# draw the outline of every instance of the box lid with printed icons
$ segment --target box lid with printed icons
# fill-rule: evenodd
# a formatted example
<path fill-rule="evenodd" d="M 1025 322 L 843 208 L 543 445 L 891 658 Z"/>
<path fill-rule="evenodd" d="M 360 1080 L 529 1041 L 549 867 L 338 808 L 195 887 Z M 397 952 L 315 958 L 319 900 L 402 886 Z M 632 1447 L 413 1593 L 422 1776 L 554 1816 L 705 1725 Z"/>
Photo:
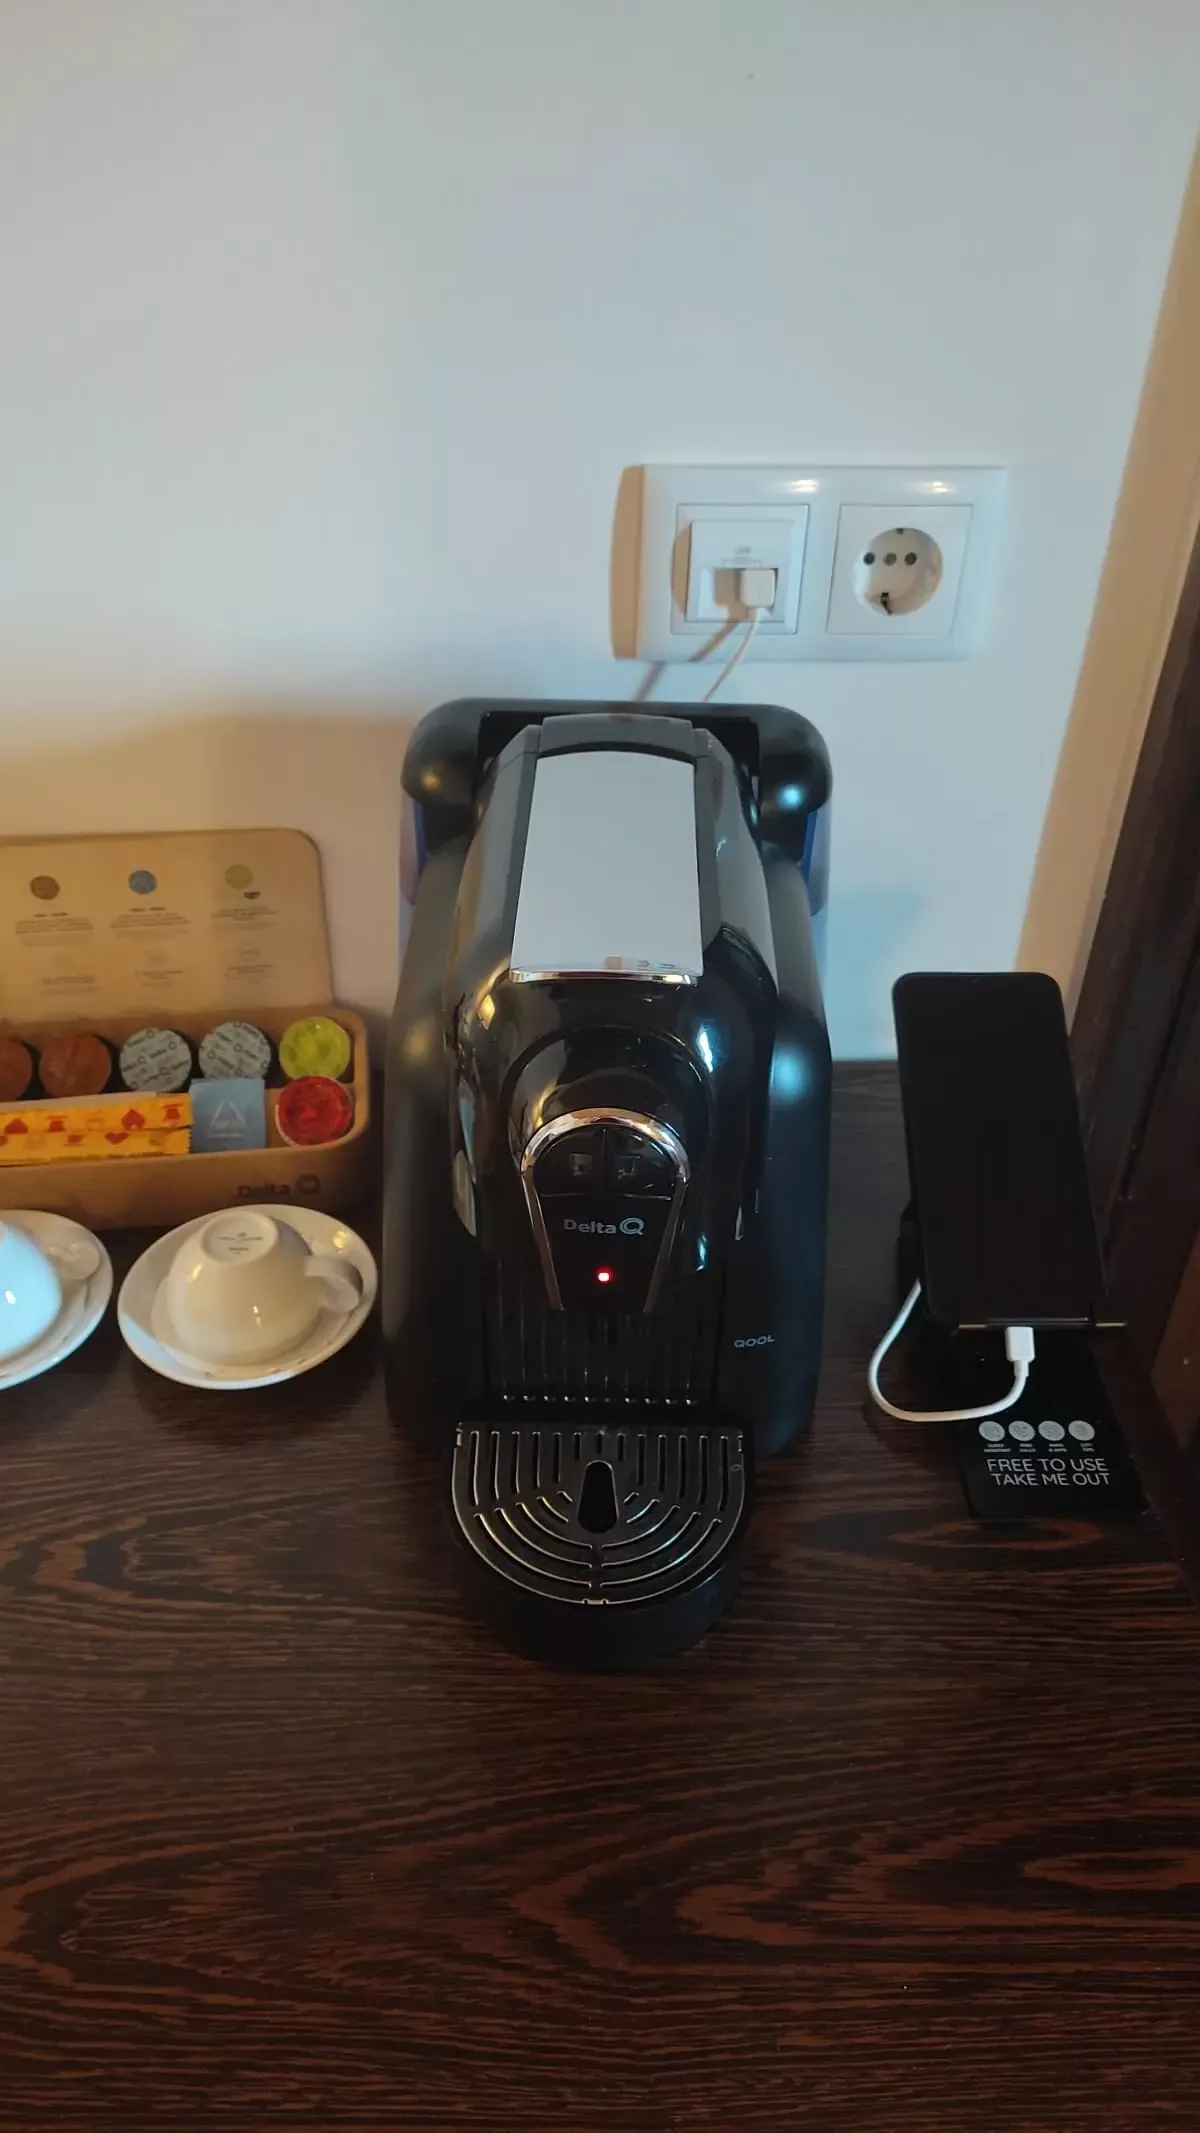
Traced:
<path fill-rule="evenodd" d="M 329 1001 L 332 985 L 319 854 L 309 836 L 287 828 L 17 840 L 0 843 L 0 1020 L 13 1027 L 141 1015 L 169 1021 L 171 1009 L 232 1014 Z"/>

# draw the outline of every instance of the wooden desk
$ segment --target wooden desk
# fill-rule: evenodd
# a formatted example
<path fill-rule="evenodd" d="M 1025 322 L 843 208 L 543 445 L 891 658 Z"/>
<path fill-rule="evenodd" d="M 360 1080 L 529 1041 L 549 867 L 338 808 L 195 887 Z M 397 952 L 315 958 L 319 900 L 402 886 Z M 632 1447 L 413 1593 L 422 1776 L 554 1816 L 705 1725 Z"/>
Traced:
<path fill-rule="evenodd" d="M 881 1444 L 861 1412 L 863 1361 L 886 1314 L 903 1164 L 891 1076 L 868 1068 L 839 1077 L 827 1369 L 811 1447 L 768 1472 L 744 1597 L 709 1644 L 657 1679 L 562 1678 L 512 1658 L 466 1615 L 449 1575 L 435 1478 L 387 1423 L 371 1338 L 292 1390 L 224 1401 L 178 1392 L 125 1356 L 113 1320 L 71 1363 L 0 1406 L 0 2128 L 178 2133 L 204 2128 L 479 2129 L 479 2133 L 632 2133 L 652 2128 L 832 2133 L 1115 2133 L 1197 2123 L 1200 2088 L 1200 1626 L 1155 1527 L 984 1529 L 965 1518 L 945 1439 L 918 1431 Z"/>

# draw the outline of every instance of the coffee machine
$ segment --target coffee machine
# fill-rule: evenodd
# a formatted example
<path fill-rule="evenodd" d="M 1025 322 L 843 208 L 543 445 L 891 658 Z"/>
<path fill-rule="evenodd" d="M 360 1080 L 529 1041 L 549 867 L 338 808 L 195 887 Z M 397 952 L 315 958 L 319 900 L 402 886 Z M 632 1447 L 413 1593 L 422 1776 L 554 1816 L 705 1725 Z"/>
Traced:
<path fill-rule="evenodd" d="M 619 1667 L 655 1662 L 697 1639 L 727 1604 L 744 1535 L 756 1460 L 794 1442 L 811 1416 L 820 1353 L 831 1071 L 812 930 L 826 875 L 831 770 L 821 737 L 803 716 L 783 709 L 483 700 L 446 704 L 417 727 L 403 769 L 419 842 L 420 870 L 387 1057 L 382 1301 L 389 1387 L 396 1419 L 420 1431 L 445 1459 L 449 1521 L 480 1608 L 523 1649 L 566 1663 Z"/>

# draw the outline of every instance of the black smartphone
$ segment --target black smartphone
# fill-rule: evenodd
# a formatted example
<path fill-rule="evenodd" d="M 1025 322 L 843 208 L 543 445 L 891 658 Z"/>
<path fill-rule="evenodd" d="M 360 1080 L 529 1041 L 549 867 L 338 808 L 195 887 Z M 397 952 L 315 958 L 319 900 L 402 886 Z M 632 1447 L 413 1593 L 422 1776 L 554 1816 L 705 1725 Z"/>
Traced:
<path fill-rule="evenodd" d="M 1042 974 L 913 974 L 896 982 L 893 998 L 909 1164 L 927 1310 L 944 1326 L 1088 1327 L 1109 1316 L 1085 1161 L 1063 1003 L 1055 980 Z"/>

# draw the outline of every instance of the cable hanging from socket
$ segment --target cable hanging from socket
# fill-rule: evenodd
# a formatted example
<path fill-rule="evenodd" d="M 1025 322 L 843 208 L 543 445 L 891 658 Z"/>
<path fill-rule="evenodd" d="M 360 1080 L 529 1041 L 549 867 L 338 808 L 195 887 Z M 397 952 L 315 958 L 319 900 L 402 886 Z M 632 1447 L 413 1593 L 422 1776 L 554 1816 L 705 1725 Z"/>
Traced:
<path fill-rule="evenodd" d="M 713 699 L 749 651 L 761 621 L 775 603 L 779 574 L 774 568 L 748 567 L 737 571 L 736 597 L 742 612 L 731 617 L 689 658 L 688 664 L 702 664 L 739 629 L 744 630 L 741 639 L 700 701 L 705 704 Z M 650 668 L 632 697 L 634 702 L 648 702 L 653 695 L 666 663 L 661 661 Z"/>

